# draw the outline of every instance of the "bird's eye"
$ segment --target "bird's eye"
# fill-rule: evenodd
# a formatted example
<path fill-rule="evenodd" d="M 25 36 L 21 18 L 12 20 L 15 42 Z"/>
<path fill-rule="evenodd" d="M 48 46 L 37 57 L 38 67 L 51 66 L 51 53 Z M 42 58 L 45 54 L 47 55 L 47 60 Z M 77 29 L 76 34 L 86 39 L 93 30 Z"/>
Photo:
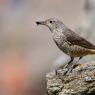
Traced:
<path fill-rule="evenodd" d="M 51 24 L 53 21 L 50 21 Z"/>

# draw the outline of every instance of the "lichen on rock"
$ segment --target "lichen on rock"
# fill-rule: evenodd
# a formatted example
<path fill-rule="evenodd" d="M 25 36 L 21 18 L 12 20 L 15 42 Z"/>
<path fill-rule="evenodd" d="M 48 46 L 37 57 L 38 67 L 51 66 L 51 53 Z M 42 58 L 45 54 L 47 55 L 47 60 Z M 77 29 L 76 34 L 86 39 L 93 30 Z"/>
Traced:
<path fill-rule="evenodd" d="M 95 95 L 95 62 L 89 62 L 91 63 L 83 64 L 79 64 L 67 75 L 64 74 L 64 73 L 66 70 L 66 68 L 61 69 L 63 68 L 61 68 L 57 71 L 58 73 L 56 76 L 55 73 L 52 72 L 48 73 L 46 77 L 47 81 L 47 89 L 48 95 Z"/>

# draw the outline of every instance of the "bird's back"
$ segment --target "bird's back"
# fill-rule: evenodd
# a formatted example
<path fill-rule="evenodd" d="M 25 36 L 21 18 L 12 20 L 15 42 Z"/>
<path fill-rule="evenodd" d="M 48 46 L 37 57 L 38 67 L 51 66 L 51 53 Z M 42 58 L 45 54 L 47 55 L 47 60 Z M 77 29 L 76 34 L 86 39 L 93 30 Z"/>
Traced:
<path fill-rule="evenodd" d="M 83 38 L 79 36 L 77 35 L 79 34 L 77 34 L 71 30 L 70 29 L 66 29 L 63 33 L 66 37 L 68 42 L 72 43 L 70 44 L 72 45 L 76 45 L 89 49 L 94 49 L 95 51 L 95 45 L 94 45 Z"/>

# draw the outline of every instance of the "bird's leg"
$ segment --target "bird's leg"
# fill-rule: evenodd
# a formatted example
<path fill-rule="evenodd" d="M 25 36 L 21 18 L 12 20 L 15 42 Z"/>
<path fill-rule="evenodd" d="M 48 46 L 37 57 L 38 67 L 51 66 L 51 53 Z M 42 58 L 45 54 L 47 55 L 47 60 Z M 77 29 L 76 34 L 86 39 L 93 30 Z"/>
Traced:
<path fill-rule="evenodd" d="M 76 66 L 79 66 L 72 63 L 74 59 L 74 57 L 71 57 L 71 60 L 67 63 L 69 64 L 67 64 L 63 67 L 68 69 L 64 74 L 64 75 L 68 75 Z M 78 63 L 81 58 L 82 60 L 82 57 L 79 57 L 78 61 L 75 63 Z M 57 74 L 57 69 L 56 71 L 56 76 Z"/>
<path fill-rule="evenodd" d="M 75 62 L 77 63 L 73 65 L 73 69 L 77 67 L 79 64 L 78 65 L 79 60 L 80 60 L 84 57 L 80 56 L 82 57 L 79 57 L 78 61 Z"/>
<path fill-rule="evenodd" d="M 67 63 L 69 64 L 73 62 L 74 58 L 75 57 L 71 57 L 71 60 Z"/>
<path fill-rule="evenodd" d="M 73 63 L 74 57 L 69 57 L 71 58 L 69 62 L 67 63 L 69 64 L 66 64 L 63 68 L 69 68 L 70 66 L 69 65 L 71 65 L 72 61 Z M 58 74 L 57 70 L 56 69 L 55 72 L 57 76 Z M 59 67 L 61 68 L 63 67 Z M 67 70 L 66 72 L 68 72 Z"/>
<path fill-rule="evenodd" d="M 83 56 L 79 57 L 78 61 L 75 63 L 78 63 L 80 59 L 81 61 L 82 57 Z"/>
<path fill-rule="evenodd" d="M 69 66 L 70 62 L 71 64 L 74 59 L 74 57 L 72 57 L 68 64 Z M 80 56 L 77 62 L 76 60 L 76 63 L 80 62 L 78 61 L 82 59 L 82 55 L 81 58 Z M 71 62 L 71 60 L 72 60 L 72 61 Z M 74 63 L 74 65 L 75 65 L 75 64 Z M 77 66 L 77 65 L 76 64 L 76 66 Z"/>
<path fill-rule="evenodd" d="M 71 58 L 67 65 L 66 64 L 65 68 L 68 68 L 72 63 L 74 59 L 74 57 L 69 57 Z"/>
<path fill-rule="evenodd" d="M 68 63 L 64 68 L 65 68 L 69 69 L 63 74 L 66 75 L 67 75 L 72 71 L 73 67 L 73 63 L 72 63 L 74 59 L 74 57 L 71 57 L 71 59 Z"/>
<path fill-rule="evenodd" d="M 76 64 L 72 64 L 72 65 L 68 67 L 68 71 L 66 73 L 67 76 L 76 66 L 79 66 L 77 65 L 79 64 L 75 65 Z M 79 61 L 81 59 L 83 58 L 81 57 L 79 57 L 78 61 L 75 63 L 78 63 Z"/>

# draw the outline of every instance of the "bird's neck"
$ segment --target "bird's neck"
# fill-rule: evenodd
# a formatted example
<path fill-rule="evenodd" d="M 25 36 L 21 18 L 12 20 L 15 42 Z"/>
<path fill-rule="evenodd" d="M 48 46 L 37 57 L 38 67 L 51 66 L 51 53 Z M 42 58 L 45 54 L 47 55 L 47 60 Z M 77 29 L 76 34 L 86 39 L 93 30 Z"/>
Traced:
<path fill-rule="evenodd" d="M 63 40 L 65 39 L 65 35 L 64 35 L 62 30 L 58 29 L 59 30 L 56 29 L 52 31 L 52 35 L 53 39 L 57 44 L 57 45 L 61 45 Z"/>
<path fill-rule="evenodd" d="M 65 36 L 64 33 L 66 30 L 66 28 L 62 27 L 64 28 L 59 28 L 53 29 L 51 30 L 53 38 L 55 39 L 56 38 L 64 37 Z"/>
<path fill-rule="evenodd" d="M 55 37 L 59 37 L 63 35 L 62 33 L 62 29 L 53 29 L 52 32 L 52 36 Z"/>

